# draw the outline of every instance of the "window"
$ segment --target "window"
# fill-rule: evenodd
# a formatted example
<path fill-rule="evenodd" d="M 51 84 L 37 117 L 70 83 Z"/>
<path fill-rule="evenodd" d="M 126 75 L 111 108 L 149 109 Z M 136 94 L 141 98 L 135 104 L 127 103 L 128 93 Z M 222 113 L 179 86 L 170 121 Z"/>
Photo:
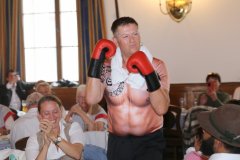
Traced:
<path fill-rule="evenodd" d="M 51 81 L 56 81 L 59 79 L 66 79 L 74 81 L 79 81 L 79 68 L 78 53 L 79 49 L 78 44 L 77 15 L 76 8 L 76 0 L 23 0 L 23 23 L 24 41 L 25 61 L 25 65 L 26 81 L 31 82 L 40 80 Z"/>

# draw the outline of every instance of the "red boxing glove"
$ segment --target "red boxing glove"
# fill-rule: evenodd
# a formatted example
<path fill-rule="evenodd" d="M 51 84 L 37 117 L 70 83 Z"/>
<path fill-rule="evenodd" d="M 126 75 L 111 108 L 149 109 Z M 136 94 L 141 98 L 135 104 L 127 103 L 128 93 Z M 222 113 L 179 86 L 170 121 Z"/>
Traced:
<path fill-rule="evenodd" d="M 90 64 L 88 71 L 88 76 L 91 77 L 96 78 L 100 78 L 100 71 L 103 63 L 105 59 L 108 59 L 115 55 L 116 49 L 116 45 L 111 41 L 106 39 L 102 39 L 98 41 L 93 51 L 91 59 Z"/>
<path fill-rule="evenodd" d="M 159 79 L 156 74 L 151 63 L 148 59 L 146 55 L 142 51 L 138 51 L 133 54 L 132 54 L 128 60 L 127 64 L 127 68 L 129 72 L 137 73 L 140 72 L 140 74 L 144 76 L 147 84 L 148 90 L 150 92 L 152 92 L 160 88 L 160 84 Z"/>
<path fill-rule="evenodd" d="M 93 59 L 100 59 L 100 57 L 103 51 L 105 52 L 104 55 L 105 53 L 105 57 L 103 58 L 108 59 L 115 55 L 116 49 L 116 45 L 111 41 L 106 39 L 102 39 L 98 41 L 93 51 L 92 56 Z"/>

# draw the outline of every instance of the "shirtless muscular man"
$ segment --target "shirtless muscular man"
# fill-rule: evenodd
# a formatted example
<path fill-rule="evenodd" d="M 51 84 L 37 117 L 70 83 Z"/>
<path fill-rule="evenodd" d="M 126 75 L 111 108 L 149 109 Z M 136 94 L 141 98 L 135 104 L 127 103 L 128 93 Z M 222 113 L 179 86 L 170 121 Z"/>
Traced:
<path fill-rule="evenodd" d="M 164 147 L 164 140 L 162 128 L 163 124 L 163 115 L 167 112 L 169 104 L 169 84 L 168 73 L 164 62 L 153 57 L 146 47 L 140 44 L 141 40 L 137 22 L 132 17 L 122 17 L 114 21 L 111 28 L 114 36 L 112 41 L 103 39 L 98 42 L 93 52 L 88 74 L 86 100 L 89 105 L 99 103 L 103 97 L 107 100 L 109 126 L 108 151 L 107 155 L 109 160 L 160 160 L 162 156 L 162 151 Z"/>

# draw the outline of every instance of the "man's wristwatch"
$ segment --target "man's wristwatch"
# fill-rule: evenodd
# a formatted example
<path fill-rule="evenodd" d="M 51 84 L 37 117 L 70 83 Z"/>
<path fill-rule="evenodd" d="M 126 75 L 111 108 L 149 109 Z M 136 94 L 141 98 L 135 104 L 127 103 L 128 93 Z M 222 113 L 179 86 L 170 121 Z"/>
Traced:
<path fill-rule="evenodd" d="M 57 136 L 56 140 L 53 141 L 55 145 L 57 145 L 62 141 L 62 137 L 58 136 Z"/>

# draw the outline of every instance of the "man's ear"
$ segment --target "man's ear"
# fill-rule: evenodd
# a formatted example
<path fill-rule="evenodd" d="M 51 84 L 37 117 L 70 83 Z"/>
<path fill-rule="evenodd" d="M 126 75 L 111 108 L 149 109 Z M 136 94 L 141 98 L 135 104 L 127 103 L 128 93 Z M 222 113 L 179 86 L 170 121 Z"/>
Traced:
<path fill-rule="evenodd" d="M 112 40 L 117 47 L 118 47 L 118 43 L 116 38 L 114 37 L 113 36 Z"/>

